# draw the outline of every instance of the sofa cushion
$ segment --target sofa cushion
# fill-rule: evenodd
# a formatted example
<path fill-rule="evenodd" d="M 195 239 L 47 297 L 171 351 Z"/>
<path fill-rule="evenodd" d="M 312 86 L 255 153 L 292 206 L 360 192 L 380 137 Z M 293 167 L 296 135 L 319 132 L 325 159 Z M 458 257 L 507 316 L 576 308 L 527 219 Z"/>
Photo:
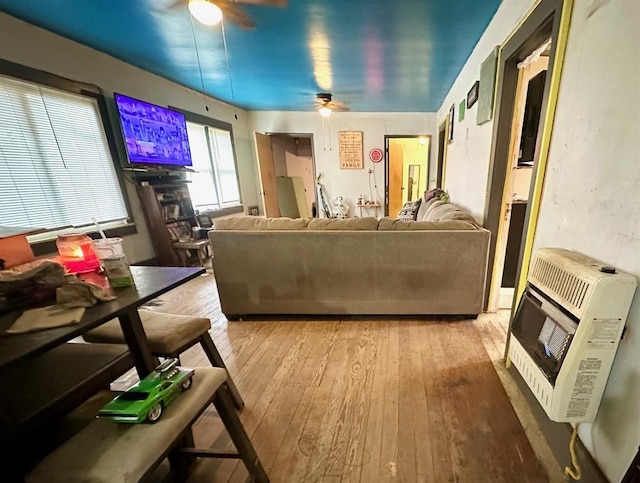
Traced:
<path fill-rule="evenodd" d="M 307 230 L 357 230 L 374 231 L 378 229 L 378 219 L 374 217 L 364 217 L 362 218 L 334 219 L 328 219 L 324 218 L 318 219 L 311 219 L 307 226 Z"/>
<path fill-rule="evenodd" d="M 476 221 L 472 215 L 462 210 L 454 210 L 444 214 L 444 215 L 440 217 L 440 221 L 463 221 L 471 223 L 477 225 Z"/>
<path fill-rule="evenodd" d="M 222 218 L 214 221 L 214 229 L 219 230 L 305 230 L 309 221 L 307 218 L 300 218 L 294 219 L 282 217 L 283 218 L 267 218 L 252 216 L 236 216 L 236 217 Z"/>
<path fill-rule="evenodd" d="M 476 224 L 461 220 L 441 221 L 407 221 L 388 218 L 383 218 L 379 221 L 378 230 L 381 231 L 392 231 L 415 230 L 474 230 L 478 229 Z"/>
<path fill-rule="evenodd" d="M 431 206 L 432 205 L 438 201 L 441 201 L 437 198 L 431 198 L 430 200 L 426 201 L 423 200 L 421 203 L 415 219 L 417 221 L 426 221 L 426 215 L 428 211 Z"/>
<path fill-rule="evenodd" d="M 443 203 L 434 207 L 429 213 L 427 217 L 427 221 L 437 221 L 441 220 L 443 216 L 454 211 L 459 211 L 460 209 L 455 205 L 448 203 Z"/>
<path fill-rule="evenodd" d="M 427 208 L 421 221 L 433 221 L 434 219 L 432 216 L 433 212 L 438 208 L 446 204 L 445 202 L 438 199 L 434 199 L 429 203 Z"/>

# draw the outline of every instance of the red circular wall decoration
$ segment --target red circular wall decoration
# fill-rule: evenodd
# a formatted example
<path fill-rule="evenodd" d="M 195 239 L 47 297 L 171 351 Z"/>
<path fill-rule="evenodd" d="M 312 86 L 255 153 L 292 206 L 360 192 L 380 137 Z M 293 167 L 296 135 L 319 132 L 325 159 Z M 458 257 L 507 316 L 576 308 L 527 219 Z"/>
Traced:
<path fill-rule="evenodd" d="M 383 158 L 383 152 L 380 148 L 375 148 L 370 151 L 369 156 L 370 160 L 374 163 L 379 163 Z"/>

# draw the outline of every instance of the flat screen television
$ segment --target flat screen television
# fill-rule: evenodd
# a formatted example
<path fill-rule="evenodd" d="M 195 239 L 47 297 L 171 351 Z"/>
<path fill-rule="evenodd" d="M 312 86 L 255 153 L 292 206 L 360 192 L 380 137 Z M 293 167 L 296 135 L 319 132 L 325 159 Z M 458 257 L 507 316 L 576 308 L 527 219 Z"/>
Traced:
<path fill-rule="evenodd" d="M 192 166 L 192 160 L 189 146 L 185 116 L 182 113 L 115 93 L 115 98 L 129 163 L 135 164 L 182 166 Z"/>

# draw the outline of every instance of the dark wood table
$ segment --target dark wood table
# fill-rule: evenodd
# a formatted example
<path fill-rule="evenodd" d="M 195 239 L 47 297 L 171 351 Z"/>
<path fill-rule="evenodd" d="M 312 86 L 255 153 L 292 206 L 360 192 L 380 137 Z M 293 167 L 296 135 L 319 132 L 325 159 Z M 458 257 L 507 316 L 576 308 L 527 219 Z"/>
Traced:
<path fill-rule="evenodd" d="M 0 446 L 14 446 L 15 451 L 3 452 L 0 460 L 14 466 L 7 457 L 14 453 L 25 444 L 23 433 L 44 423 L 49 418 L 57 416 L 85 398 L 116 374 L 120 374 L 134 363 L 141 377 L 150 373 L 155 367 L 154 359 L 150 351 L 137 308 L 153 299 L 201 275 L 205 270 L 199 267 L 131 267 L 135 287 L 111 289 L 103 276 L 98 274 L 83 275 L 83 280 L 103 286 L 117 297 L 114 301 L 99 303 L 86 310 L 80 322 L 73 325 L 22 334 L 5 334 L 7 330 L 19 316 L 20 312 L 0 316 L 0 380 L 4 386 L 0 400 Z M 65 344 L 69 341 L 114 318 L 119 319 L 128 347 L 97 344 Z M 47 377 L 32 377 L 36 372 Z"/>

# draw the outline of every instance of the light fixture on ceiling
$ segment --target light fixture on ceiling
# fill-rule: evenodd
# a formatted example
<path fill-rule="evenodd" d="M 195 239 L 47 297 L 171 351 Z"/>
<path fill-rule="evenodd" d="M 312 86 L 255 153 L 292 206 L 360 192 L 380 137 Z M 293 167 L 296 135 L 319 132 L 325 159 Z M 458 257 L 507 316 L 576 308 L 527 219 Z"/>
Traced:
<path fill-rule="evenodd" d="M 189 0 L 188 8 L 192 16 L 201 23 L 208 26 L 219 24 L 223 16 L 220 8 L 209 0 Z"/>
<path fill-rule="evenodd" d="M 316 96 L 316 107 L 319 113 L 323 118 L 327 118 L 331 115 L 332 111 L 332 95 L 329 93 L 318 93 Z"/>
<path fill-rule="evenodd" d="M 424 136 L 420 136 L 418 139 L 420 145 L 425 145 L 427 142 L 427 138 Z"/>

